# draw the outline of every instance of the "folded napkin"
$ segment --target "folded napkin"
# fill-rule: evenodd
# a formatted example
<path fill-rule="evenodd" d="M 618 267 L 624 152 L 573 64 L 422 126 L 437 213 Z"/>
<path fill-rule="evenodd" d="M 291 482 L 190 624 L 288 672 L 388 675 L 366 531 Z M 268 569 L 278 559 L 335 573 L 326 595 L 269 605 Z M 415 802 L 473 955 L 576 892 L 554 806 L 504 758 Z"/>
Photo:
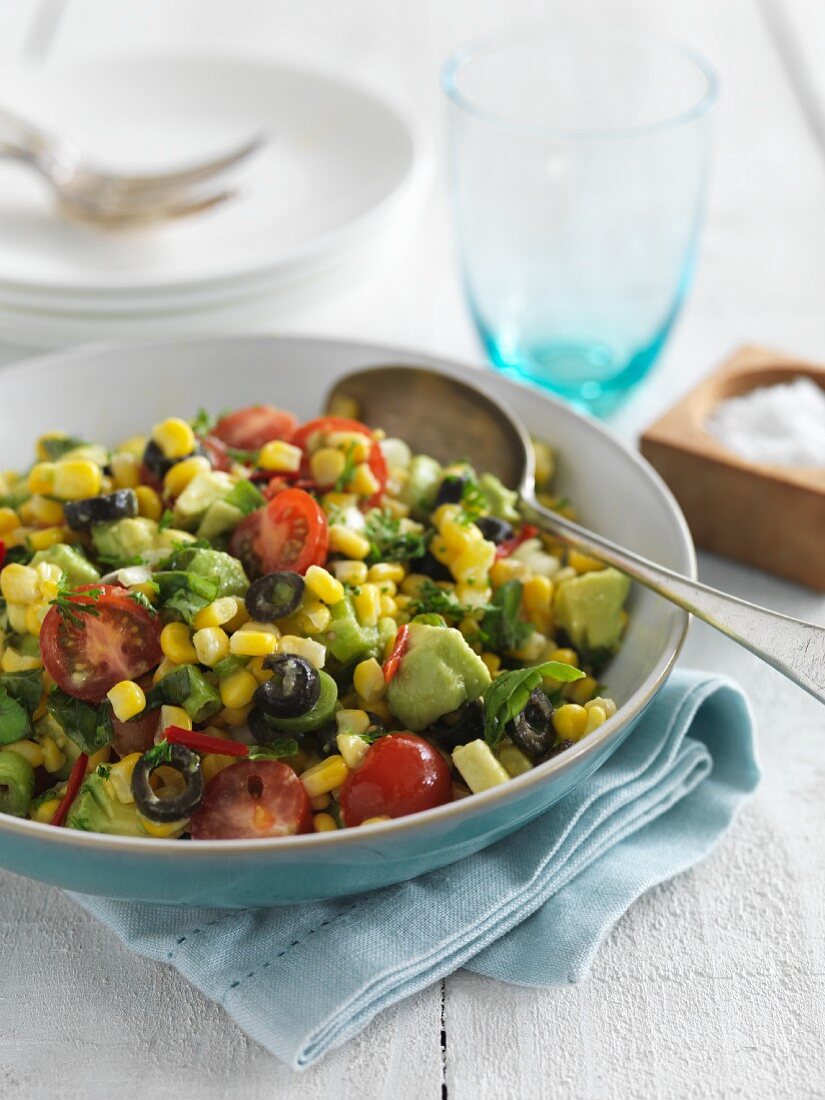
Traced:
<path fill-rule="evenodd" d="M 293 1068 L 303 1069 L 359 1032 L 379 1011 L 461 967 L 509 982 L 546 986 L 576 981 L 585 973 L 603 937 L 640 893 L 694 864 L 713 848 L 758 780 L 751 714 L 743 694 L 733 683 L 708 674 L 675 672 L 641 722 L 608 762 L 584 784 L 516 834 L 455 865 L 358 898 L 262 910 L 181 909 L 77 897 L 81 905 L 112 928 L 133 951 L 171 965 L 229 1013 L 246 1033 Z"/>

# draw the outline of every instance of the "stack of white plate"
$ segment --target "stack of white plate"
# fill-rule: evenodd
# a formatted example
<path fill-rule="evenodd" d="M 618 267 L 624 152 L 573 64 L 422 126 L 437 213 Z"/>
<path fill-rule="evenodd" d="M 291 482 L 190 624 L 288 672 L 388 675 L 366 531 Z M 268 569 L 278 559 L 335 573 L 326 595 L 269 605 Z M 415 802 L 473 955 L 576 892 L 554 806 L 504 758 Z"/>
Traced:
<path fill-rule="evenodd" d="M 225 332 L 268 327 L 288 310 L 352 278 L 397 249 L 412 232 L 427 189 L 432 161 L 418 125 L 395 105 L 346 80 L 262 60 L 170 56 L 74 61 L 38 70 L 6 68 L 0 75 L 0 105 L 26 118 L 76 138 L 104 167 L 133 172 L 172 169 L 218 154 L 263 131 L 269 140 L 232 178 L 236 197 L 200 215 L 137 231 L 103 231 L 69 223 L 58 216 L 46 185 L 22 166 L 0 160 L 0 338 L 45 347 L 97 339 L 126 339 Z"/>

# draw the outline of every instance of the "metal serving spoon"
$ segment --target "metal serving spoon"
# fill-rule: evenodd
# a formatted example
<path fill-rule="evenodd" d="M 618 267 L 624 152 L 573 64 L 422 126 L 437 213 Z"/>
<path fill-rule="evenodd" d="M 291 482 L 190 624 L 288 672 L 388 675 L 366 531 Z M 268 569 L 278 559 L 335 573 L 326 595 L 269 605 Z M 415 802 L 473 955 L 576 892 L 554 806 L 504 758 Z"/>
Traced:
<path fill-rule="evenodd" d="M 400 366 L 366 368 L 340 379 L 326 399 L 328 411 L 335 411 L 344 397 L 357 402 L 360 420 L 407 440 L 416 452 L 426 453 L 445 463 L 464 456 L 480 469 L 496 474 L 506 486 L 518 488 L 521 512 L 527 520 L 570 545 L 617 568 L 737 642 L 825 704 L 825 628 L 784 616 L 714 589 L 661 566 L 539 505 L 535 496 L 533 447 L 526 429 L 510 410 L 465 381 L 423 368 Z"/>

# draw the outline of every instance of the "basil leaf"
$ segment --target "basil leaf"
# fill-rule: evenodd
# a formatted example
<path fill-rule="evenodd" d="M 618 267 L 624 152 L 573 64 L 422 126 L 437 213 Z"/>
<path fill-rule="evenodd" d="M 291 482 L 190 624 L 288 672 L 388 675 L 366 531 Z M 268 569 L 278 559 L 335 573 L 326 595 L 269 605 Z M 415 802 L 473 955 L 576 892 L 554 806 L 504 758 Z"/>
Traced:
<path fill-rule="evenodd" d="M 4 673 L 0 674 L 0 690 L 4 690 L 11 698 L 23 706 L 30 716 L 38 708 L 43 691 L 43 680 L 41 671 L 37 669 L 25 671 Z"/>
<path fill-rule="evenodd" d="M 10 744 L 22 740 L 30 734 L 31 730 L 29 715 L 24 707 L 16 700 L 11 697 L 6 690 L 0 687 L 0 745 Z"/>
<path fill-rule="evenodd" d="M 197 574 L 180 571 L 167 571 L 153 574 L 153 581 L 158 585 L 159 601 L 160 606 L 178 612 L 186 623 L 191 624 L 196 614 L 216 599 L 220 586 L 219 580 L 201 576 Z"/>
<path fill-rule="evenodd" d="M 483 698 L 484 708 L 485 738 L 492 748 L 496 747 L 504 735 L 506 725 L 524 710 L 533 691 L 546 679 L 552 679 L 558 682 L 571 682 L 582 678 L 586 674 L 572 665 L 551 661 L 535 666 L 500 673 L 484 692 Z"/>
<path fill-rule="evenodd" d="M 106 703 L 95 706 L 74 698 L 57 689 L 53 689 L 49 696 L 47 705 L 49 713 L 61 727 L 66 735 L 85 753 L 92 755 L 111 743 L 113 737 L 112 716 L 111 707 Z"/>
<path fill-rule="evenodd" d="M 492 604 L 483 616 L 481 623 L 481 635 L 486 645 L 498 652 L 519 650 L 536 628 L 532 624 L 521 619 L 519 612 L 521 603 L 522 585 L 517 579 L 507 582 L 498 588 L 492 600 Z"/>

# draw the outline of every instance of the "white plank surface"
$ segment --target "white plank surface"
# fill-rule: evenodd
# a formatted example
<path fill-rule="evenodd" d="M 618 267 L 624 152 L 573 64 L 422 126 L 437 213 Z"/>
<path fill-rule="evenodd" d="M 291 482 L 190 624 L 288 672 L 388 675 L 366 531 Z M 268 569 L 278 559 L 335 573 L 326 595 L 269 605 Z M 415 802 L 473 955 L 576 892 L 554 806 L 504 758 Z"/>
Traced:
<path fill-rule="evenodd" d="M 528 1098 L 825 1097 L 825 798 L 825 725 L 820 708 L 750 657 L 701 626 L 693 627 L 683 662 L 726 672 L 747 686 L 759 720 L 765 783 L 725 845 L 702 866 L 642 898 L 614 930 L 587 983 L 555 991 L 517 989 L 463 973 L 446 982 L 446 1084 L 450 1100 Z M 131 957 L 112 937 L 55 890 L 0 874 L 0 1007 L 0 1098 L 108 1098 L 125 1083 L 148 1097 L 385 1097 L 438 1100 L 442 1086 L 440 988 L 433 988 L 378 1020 L 358 1040 L 298 1079 L 246 1039 L 221 1011 L 167 969 Z M 615 419 L 627 439 L 738 342 L 761 342 L 825 358 L 825 178 L 822 164 L 756 0 L 584 3 L 588 13 L 685 37 L 711 56 L 723 76 L 713 200 L 697 285 L 658 372 Z M 345 0 L 143 1 L 139 4 L 71 0 L 52 43 L 54 58 L 92 50 L 186 48 L 248 49 L 351 69 L 415 102 L 438 125 L 437 65 L 452 46 L 481 32 L 532 22 L 546 11 L 540 0 Z M 290 329 L 395 341 L 465 358 L 477 354 L 456 281 L 443 188 L 438 186 L 419 235 L 391 279 L 376 274 L 291 319 Z M 825 622 L 825 601 L 787 584 L 706 556 L 700 563 L 703 580 L 785 611 Z M 784 0 L 812 56 L 822 53 L 825 23 L 810 15 L 814 0 Z M 0 362 L 16 353 L 0 348 Z"/>

